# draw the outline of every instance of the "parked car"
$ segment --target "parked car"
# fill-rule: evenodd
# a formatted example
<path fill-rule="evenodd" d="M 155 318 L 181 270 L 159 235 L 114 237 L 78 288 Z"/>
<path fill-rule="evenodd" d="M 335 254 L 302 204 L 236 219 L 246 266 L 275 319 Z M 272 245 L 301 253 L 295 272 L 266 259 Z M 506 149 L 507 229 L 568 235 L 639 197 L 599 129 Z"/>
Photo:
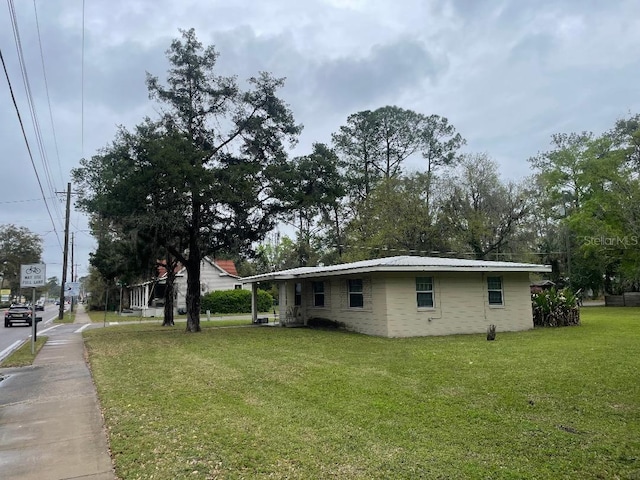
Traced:
<path fill-rule="evenodd" d="M 12 326 L 17 323 L 21 323 L 31 327 L 32 323 L 32 319 L 33 311 L 30 305 L 22 304 L 13 304 L 5 313 L 4 325 L 6 329 L 7 328 Z M 42 317 L 36 317 L 36 322 L 42 321 Z"/>

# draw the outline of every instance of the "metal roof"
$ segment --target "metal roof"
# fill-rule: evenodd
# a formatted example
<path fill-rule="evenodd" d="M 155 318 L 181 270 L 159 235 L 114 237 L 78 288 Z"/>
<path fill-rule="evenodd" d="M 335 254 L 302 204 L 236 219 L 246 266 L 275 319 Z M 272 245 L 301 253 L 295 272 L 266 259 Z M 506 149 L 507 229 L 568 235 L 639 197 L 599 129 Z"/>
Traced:
<path fill-rule="evenodd" d="M 328 266 L 310 267 L 302 267 L 242 278 L 242 283 L 252 283 L 263 281 L 319 277 L 337 275 L 358 274 L 376 272 L 410 272 L 433 271 L 448 272 L 452 271 L 521 272 L 551 272 L 551 267 L 546 265 L 523 263 L 432 257 L 408 256 L 389 257 Z"/>

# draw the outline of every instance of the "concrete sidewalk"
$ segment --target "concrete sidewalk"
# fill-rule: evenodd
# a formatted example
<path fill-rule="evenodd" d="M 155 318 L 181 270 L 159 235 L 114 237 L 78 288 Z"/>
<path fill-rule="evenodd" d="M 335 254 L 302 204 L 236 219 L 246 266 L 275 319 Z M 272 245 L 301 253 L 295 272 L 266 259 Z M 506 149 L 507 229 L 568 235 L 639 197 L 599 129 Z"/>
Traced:
<path fill-rule="evenodd" d="M 29 480 L 48 480 L 77 479 L 112 480 L 116 479 L 110 457 L 106 435 L 94 384 L 84 357 L 84 345 L 79 328 L 90 321 L 82 306 L 78 307 L 75 324 L 56 326 L 46 334 L 49 338 L 31 367 L 13 368 L 0 368 L 0 376 L 4 377 L 0 384 L 0 477 L 4 480 L 14 479 Z"/>

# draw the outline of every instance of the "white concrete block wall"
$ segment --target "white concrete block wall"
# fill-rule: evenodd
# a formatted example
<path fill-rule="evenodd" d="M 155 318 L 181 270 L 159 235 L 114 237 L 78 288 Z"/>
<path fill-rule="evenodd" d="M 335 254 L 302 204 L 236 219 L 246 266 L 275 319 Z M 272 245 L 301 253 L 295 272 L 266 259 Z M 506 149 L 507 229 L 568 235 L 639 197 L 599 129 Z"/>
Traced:
<path fill-rule="evenodd" d="M 530 285 L 529 273 L 505 273 L 503 276 L 503 285 L 505 308 L 501 309 L 497 308 L 489 308 L 491 313 L 488 317 L 496 327 L 498 332 L 503 331 L 516 331 L 533 329 L 533 318 L 531 302 Z"/>
<path fill-rule="evenodd" d="M 480 272 L 449 272 L 445 273 L 423 274 L 414 275 L 396 274 L 387 277 L 387 297 L 389 328 L 388 337 L 400 337 L 470 333 L 485 333 L 490 324 L 496 325 L 497 331 L 515 331 L 533 328 L 533 324 L 529 291 L 529 274 L 525 272 L 497 274 L 489 274 L 489 276 L 502 276 L 504 306 L 490 306 L 488 302 L 487 275 Z M 434 280 L 434 308 L 417 308 L 415 285 L 415 276 L 432 276 Z"/>
<path fill-rule="evenodd" d="M 529 274 L 525 272 L 487 274 L 480 272 L 431 272 L 427 273 L 396 273 L 361 276 L 341 276 L 313 279 L 313 281 L 325 281 L 325 307 L 315 307 L 311 279 L 297 280 L 302 283 L 302 304 L 299 309 L 301 318 L 305 323 L 309 318 L 320 317 L 343 323 L 350 330 L 365 334 L 389 337 L 402 337 L 478 333 L 484 333 L 491 324 L 496 325 L 497 331 L 518 331 L 533 328 L 533 323 L 529 290 Z M 434 308 L 417 308 L 415 278 L 421 276 L 432 276 L 434 284 Z M 349 308 L 347 281 L 351 278 L 363 278 L 363 308 Z M 490 306 L 488 302 L 487 276 L 501 276 L 503 289 L 503 306 Z M 282 284 L 280 299 L 280 315 L 285 315 L 287 307 L 294 304 L 294 286 L 296 281 L 291 280 Z"/>
<path fill-rule="evenodd" d="M 385 305 L 386 301 L 384 293 L 384 283 L 368 275 L 366 276 L 344 276 L 336 277 L 332 279 L 332 292 L 337 293 L 338 297 L 338 308 L 333 307 L 332 311 L 336 316 L 337 321 L 344 324 L 346 328 L 353 331 L 370 335 L 387 336 L 386 308 Z M 363 302 L 364 304 L 362 308 L 351 308 L 348 304 L 348 280 L 360 278 L 363 280 Z"/>

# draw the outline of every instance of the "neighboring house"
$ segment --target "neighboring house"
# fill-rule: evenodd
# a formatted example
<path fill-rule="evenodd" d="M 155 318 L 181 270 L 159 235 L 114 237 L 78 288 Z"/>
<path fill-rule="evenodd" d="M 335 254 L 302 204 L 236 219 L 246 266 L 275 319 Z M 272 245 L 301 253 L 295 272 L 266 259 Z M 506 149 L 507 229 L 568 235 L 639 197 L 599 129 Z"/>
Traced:
<path fill-rule="evenodd" d="M 398 256 L 323 267 L 304 267 L 243 278 L 241 282 L 251 284 L 255 299 L 258 284 L 262 281 L 277 282 L 279 289 L 279 315 L 281 322 L 305 324 L 310 318 L 322 318 L 342 323 L 350 330 L 366 334 L 388 337 L 403 337 L 475 333 L 486 332 L 489 325 L 495 324 L 497 331 L 515 331 L 533 328 L 529 272 L 551 272 L 550 266 L 533 264 L 412 256 Z M 253 316 L 255 322 L 257 315 L 254 307 Z"/>
<path fill-rule="evenodd" d="M 129 287 L 129 305 L 132 310 L 143 310 L 143 316 L 163 316 L 164 297 L 167 274 L 166 270 L 160 266 L 157 279 L 148 281 Z M 243 289 L 243 285 L 236 269 L 234 262 L 230 260 L 215 260 L 205 257 L 201 263 L 200 282 L 202 295 L 217 290 Z M 174 286 L 174 306 L 178 312 L 186 311 L 187 271 L 181 264 L 176 270 L 176 276 Z"/>
<path fill-rule="evenodd" d="M 530 289 L 531 293 L 539 293 L 543 291 L 549 290 L 557 285 L 551 280 L 537 280 L 531 282 Z"/>

